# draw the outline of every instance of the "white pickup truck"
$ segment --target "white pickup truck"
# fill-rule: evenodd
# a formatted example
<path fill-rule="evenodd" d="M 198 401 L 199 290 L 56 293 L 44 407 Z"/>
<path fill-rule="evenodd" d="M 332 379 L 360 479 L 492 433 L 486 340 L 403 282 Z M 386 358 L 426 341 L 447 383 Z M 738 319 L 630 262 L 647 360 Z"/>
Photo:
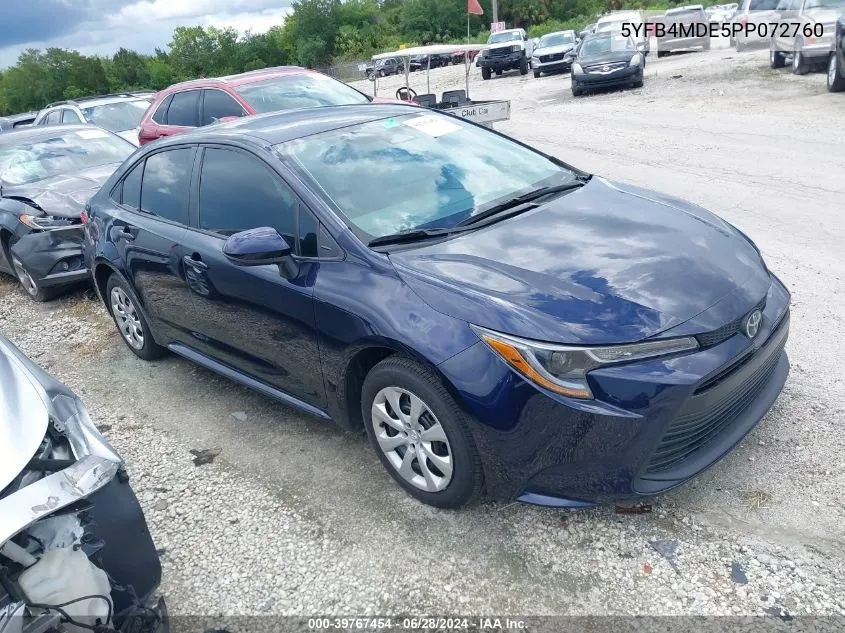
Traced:
<path fill-rule="evenodd" d="M 533 42 L 529 39 L 525 30 L 519 28 L 500 31 L 491 34 L 488 39 L 488 47 L 481 51 L 478 63 L 481 69 L 483 79 L 488 80 L 493 72 L 500 76 L 504 70 L 519 69 L 521 75 L 526 75 L 531 67 L 531 58 L 533 50 Z"/>

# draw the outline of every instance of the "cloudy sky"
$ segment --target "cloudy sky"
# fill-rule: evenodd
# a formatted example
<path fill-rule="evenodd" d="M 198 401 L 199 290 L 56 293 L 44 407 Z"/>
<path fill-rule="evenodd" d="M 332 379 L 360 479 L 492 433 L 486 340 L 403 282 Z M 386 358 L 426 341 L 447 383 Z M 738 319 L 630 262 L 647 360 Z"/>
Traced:
<path fill-rule="evenodd" d="M 173 29 L 179 25 L 231 26 L 241 31 L 263 32 L 272 26 L 283 22 L 290 5 L 290 0 L 0 0 L 0 69 L 14 64 L 21 50 L 32 47 L 42 49 L 49 46 L 77 49 L 84 54 L 112 55 L 120 46 L 151 54 L 156 47 L 164 48 L 170 40 Z"/>

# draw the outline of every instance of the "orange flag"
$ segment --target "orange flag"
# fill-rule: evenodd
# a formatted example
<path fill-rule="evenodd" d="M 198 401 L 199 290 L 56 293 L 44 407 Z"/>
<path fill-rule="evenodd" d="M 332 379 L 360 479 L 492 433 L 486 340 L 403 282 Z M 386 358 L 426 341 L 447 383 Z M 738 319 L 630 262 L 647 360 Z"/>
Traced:
<path fill-rule="evenodd" d="M 483 15 L 483 10 L 478 0 L 467 0 L 468 4 L 467 5 L 467 10 L 469 14 L 478 15 Z"/>

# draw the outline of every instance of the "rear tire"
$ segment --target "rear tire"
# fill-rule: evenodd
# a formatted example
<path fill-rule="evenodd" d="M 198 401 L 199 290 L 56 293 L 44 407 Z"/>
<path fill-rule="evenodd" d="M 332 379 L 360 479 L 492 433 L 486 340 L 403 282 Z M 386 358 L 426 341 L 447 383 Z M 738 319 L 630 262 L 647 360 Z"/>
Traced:
<path fill-rule="evenodd" d="M 770 45 L 770 54 L 769 58 L 770 64 L 770 68 L 777 69 L 785 67 L 785 61 L 783 53 L 777 50 L 773 41 Z"/>
<path fill-rule="evenodd" d="M 155 342 L 146 319 L 139 307 L 139 302 L 129 286 L 118 274 L 114 273 L 108 278 L 105 300 L 107 308 L 112 316 L 123 341 L 135 355 L 144 360 L 150 361 L 160 357 L 166 350 Z"/>
<path fill-rule="evenodd" d="M 735 46 L 736 50 L 736 52 L 740 53 L 745 51 L 747 47 L 746 43 L 743 42 L 739 40 L 736 40 Z"/>
<path fill-rule="evenodd" d="M 845 90 L 845 76 L 841 71 L 837 57 L 837 53 L 835 50 L 829 57 L 827 76 L 827 87 L 829 92 L 840 92 Z"/>
<path fill-rule="evenodd" d="M 377 364 L 366 376 L 362 389 L 362 415 L 370 443 L 387 471 L 406 492 L 419 501 L 439 508 L 456 508 L 468 505 L 480 497 L 483 487 L 483 472 L 480 457 L 469 430 L 465 416 L 436 374 L 413 360 L 400 356 L 392 356 Z"/>
<path fill-rule="evenodd" d="M 666 51 L 662 51 L 658 50 L 657 53 L 657 57 L 660 58 L 664 57 L 666 55 Z"/>
<path fill-rule="evenodd" d="M 491 71 L 489 67 L 482 67 L 481 72 L 483 81 L 484 80 L 489 80 L 491 77 Z"/>
<path fill-rule="evenodd" d="M 533 72 L 534 78 L 540 78 L 541 74 L 541 72 L 537 70 L 534 70 Z"/>
<path fill-rule="evenodd" d="M 709 38 L 705 43 L 702 48 L 703 51 L 710 51 L 711 49 L 711 42 Z"/>
<path fill-rule="evenodd" d="M 802 52 L 803 44 L 802 40 L 798 40 L 795 45 L 793 54 L 793 58 L 791 68 L 793 74 L 798 75 L 805 75 L 810 71 L 809 64 Z"/>

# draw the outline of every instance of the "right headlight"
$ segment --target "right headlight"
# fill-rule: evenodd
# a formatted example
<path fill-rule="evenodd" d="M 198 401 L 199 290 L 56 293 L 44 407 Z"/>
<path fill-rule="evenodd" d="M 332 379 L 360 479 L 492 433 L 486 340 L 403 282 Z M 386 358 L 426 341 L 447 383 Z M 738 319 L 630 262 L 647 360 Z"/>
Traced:
<path fill-rule="evenodd" d="M 573 398 L 590 399 L 594 397 L 585 378 L 588 371 L 603 366 L 698 350 L 698 341 L 692 337 L 675 338 L 612 346 L 580 347 L 549 344 L 504 334 L 474 325 L 470 325 L 477 335 L 496 353 L 527 380 L 550 391 Z"/>
<path fill-rule="evenodd" d="M 630 65 L 633 66 L 639 66 L 641 62 L 641 57 L 639 53 L 635 53 L 630 60 Z"/>
<path fill-rule="evenodd" d="M 581 66 L 578 62 L 574 62 L 572 66 L 572 71 L 576 74 L 583 74 L 583 70 Z"/>

